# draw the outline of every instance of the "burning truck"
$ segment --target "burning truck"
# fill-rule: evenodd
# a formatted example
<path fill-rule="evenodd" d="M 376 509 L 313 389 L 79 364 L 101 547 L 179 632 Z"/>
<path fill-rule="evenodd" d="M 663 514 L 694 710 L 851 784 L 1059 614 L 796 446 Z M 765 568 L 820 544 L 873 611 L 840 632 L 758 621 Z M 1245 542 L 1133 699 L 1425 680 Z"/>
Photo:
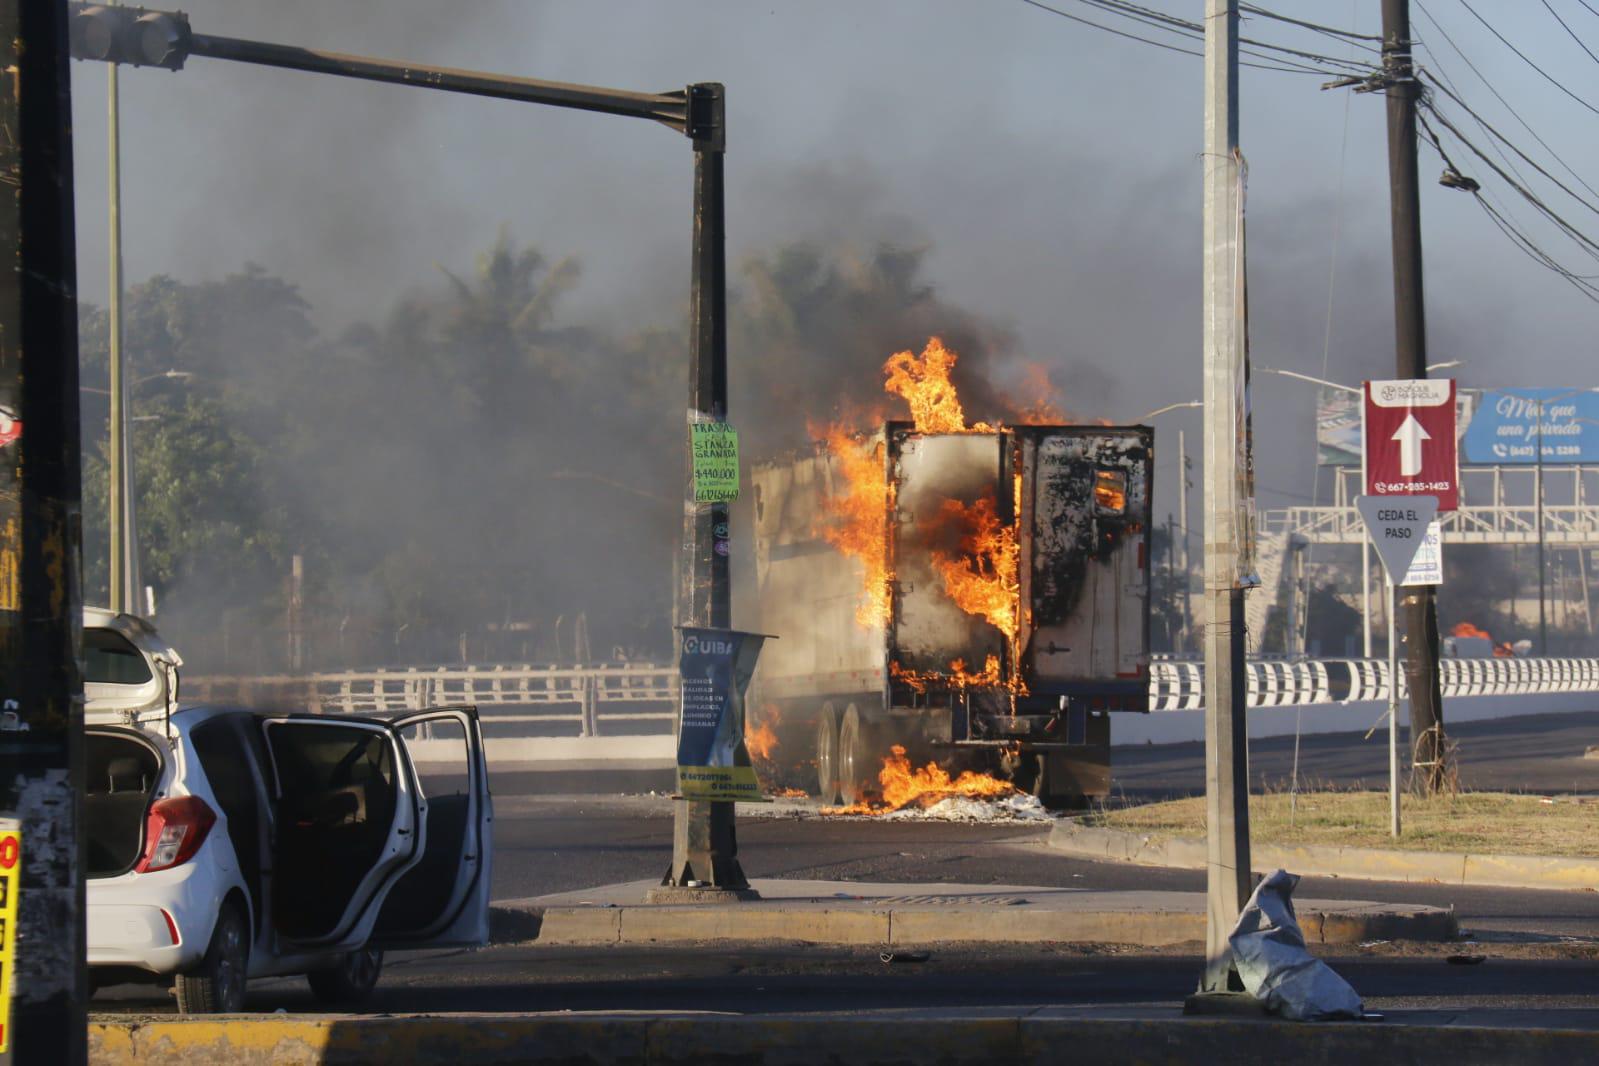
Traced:
<path fill-rule="evenodd" d="M 833 426 L 811 450 L 756 465 L 752 472 L 760 628 L 781 637 L 763 651 L 754 706 L 764 706 L 781 749 L 815 758 L 814 785 L 824 804 L 864 805 L 881 796 L 893 767 L 931 761 L 938 769 L 996 775 L 1056 806 L 1075 806 L 1109 791 L 1110 713 L 1148 710 L 1149 588 L 1148 549 L 1153 438 L 1149 427 L 967 424 L 946 375 L 902 352 L 917 380 L 894 388 L 894 360 L 889 360 L 890 388 L 910 400 L 914 422 L 888 422 L 864 435 Z"/>

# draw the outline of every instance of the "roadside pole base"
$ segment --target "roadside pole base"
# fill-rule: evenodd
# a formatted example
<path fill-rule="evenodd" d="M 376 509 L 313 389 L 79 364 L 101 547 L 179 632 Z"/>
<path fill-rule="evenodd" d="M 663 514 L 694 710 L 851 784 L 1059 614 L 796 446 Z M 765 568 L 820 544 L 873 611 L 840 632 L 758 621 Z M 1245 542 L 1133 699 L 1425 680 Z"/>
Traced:
<path fill-rule="evenodd" d="M 645 896 L 646 904 L 718 904 L 731 902 L 757 900 L 761 898 L 759 892 L 753 888 L 731 889 L 711 886 L 699 887 L 683 887 L 667 885 L 661 885 L 650 889 Z"/>
<path fill-rule="evenodd" d="M 1246 992 L 1204 992 L 1192 994 L 1185 999 L 1183 1010 L 1184 1015 L 1217 1015 L 1237 1017 L 1264 1017 L 1269 1014 L 1260 1000 Z"/>

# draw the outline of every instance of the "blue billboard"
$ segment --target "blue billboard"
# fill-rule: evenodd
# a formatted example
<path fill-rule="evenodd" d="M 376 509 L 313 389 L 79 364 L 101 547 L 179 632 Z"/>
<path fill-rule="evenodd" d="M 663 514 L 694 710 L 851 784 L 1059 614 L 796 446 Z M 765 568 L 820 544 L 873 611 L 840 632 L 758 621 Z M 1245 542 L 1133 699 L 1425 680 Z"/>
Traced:
<path fill-rule="evenodd" d="M 1599 388 L 1511 388 L 1507 389 L 1485 389 L 1476 393 L 1475 408 L 1462 438 L 1461 461 L 1468 464 L 1537 464 L 1541 442 L 1543 462 L 1568 464 L 1599 463 Z"/>

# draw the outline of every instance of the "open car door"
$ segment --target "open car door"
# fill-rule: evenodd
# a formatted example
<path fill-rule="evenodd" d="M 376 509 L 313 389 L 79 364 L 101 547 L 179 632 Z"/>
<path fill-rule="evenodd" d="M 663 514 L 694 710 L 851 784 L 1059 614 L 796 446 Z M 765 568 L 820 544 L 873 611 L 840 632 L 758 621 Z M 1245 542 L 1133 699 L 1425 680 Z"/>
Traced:
<path fill-rule="evenodd" d="M 390 724 L 400 741 L 402 752 L 418 783 L 424 824 L 422 852 L 417 863 L 404 874 L 383 903 L 367 946 L 389 950 L 426 947 L 476 946 L 487 942 L 492 870 L 492 806 L 482 734 L 475 706 L 452 706 L 425 710 L 393 719 Z"/>
<path fill-rule="evenodd" d="M 395 730 L 387 723 L 369 719 L 331 718 L 309 715 L 272 715 L 257 719 L 270 761 L 274 823 L 271 919 L 279 938 L 298 947 L 328 952 L 357 948 L 367 941 L 386 897 L 407 871 L 417 866 L 426 847 L 422 801 L 410 761 Z"/>

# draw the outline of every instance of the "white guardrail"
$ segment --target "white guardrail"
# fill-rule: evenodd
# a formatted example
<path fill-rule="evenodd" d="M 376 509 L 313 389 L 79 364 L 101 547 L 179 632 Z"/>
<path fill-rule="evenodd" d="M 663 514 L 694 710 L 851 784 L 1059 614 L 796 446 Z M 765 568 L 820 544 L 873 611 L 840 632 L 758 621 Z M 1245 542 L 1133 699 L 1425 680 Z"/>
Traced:
<path fill-rule="evenodd" d="M 310 674 L 302 677 L 218 678 L 183 679 L 184 700 L 229 700 L 249 703 L 292 702 L 323 713 L 395 712 L 453 703 L 472 703 L 485 712 L 485 723 L 575 723 L 579 737 L 600 736 L 606 723 L 660 723 L 656 729 L 629 727 L 628 733 L 672 733 L 677 695 L 677 669 L 650 664 L 624 664 L 583 667 L 515 665 L 452 667 Z M 1384 701 L 1390 696 L 1387 660 L 1339 659 L 1335 660 L 1252 660 L 1247 663 L 1249 707 L 1291 707 Z M 1452 697 L 1542 695 L 1599 691 L 1599 658 L 1487 658 L 1441 660 L 1443 696 Z M 1161 658 L 1150 667 L 1150 709 L 1154 711 L 1195 711 L 1203 708 L 1203 666 L 1201 662 Z"/>
<path fill-rule="evenodd" d="M 1338 660 L 1268 660 L 1247 662 L 1248 707 L 1285 707 L 1387 700 L 1391 692 L 1387 660 L 1342 659 Z M 1537 695 L 1599 691 L 1599 658 L 1479 658 L 1440 660 L 1441 684 L 1444 697 Z M 1200 710 L 1203 706 L 1203 664 L 1196 661 L 1158 660 L 1151 664 L 1151 711 Z M 1401 669 L 1400 697 L 1408 695 Z"/>

